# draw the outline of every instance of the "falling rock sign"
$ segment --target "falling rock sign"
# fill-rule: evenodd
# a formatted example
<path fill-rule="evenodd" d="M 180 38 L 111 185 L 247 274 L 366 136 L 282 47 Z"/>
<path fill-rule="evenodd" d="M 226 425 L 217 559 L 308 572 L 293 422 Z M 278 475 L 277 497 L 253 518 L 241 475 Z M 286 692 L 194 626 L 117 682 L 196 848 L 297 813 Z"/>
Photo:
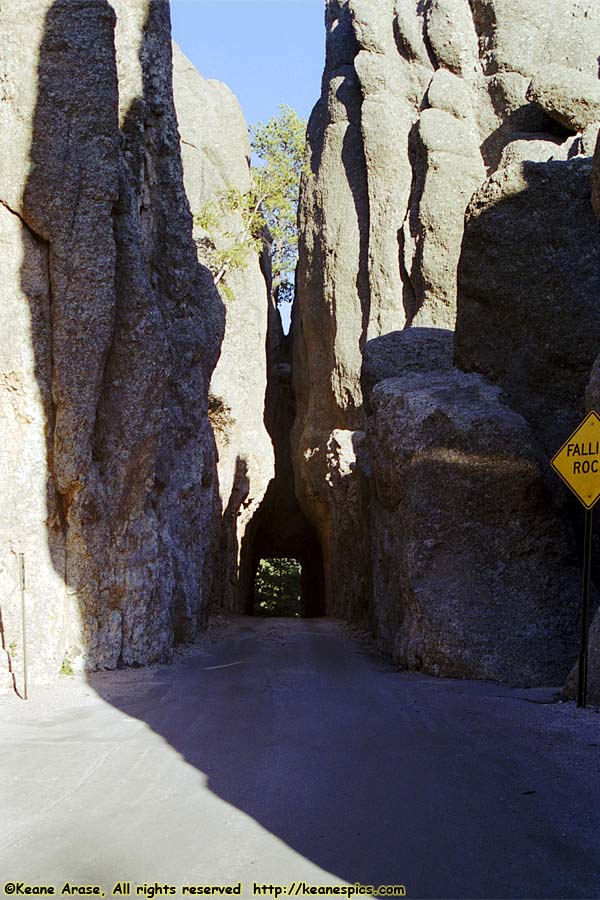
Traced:
<path fill-rule="evenodd" d="M 600 496 L 600 419 L 596 411 L 591 411 L 567 440 L 553 458 L 551 462 L 553 468 L 576 495 L 585 508 L 581 619 L 581 641 L 578 667 L 577 706 L 585 708 L 587 704 L 588 637 L 591 573 L 592 537 L 592 508 Z"/>
<path fill-rule="evenodd" d="M 600 416 L 592 410 L 554 456 L 551 462 L 554 469 L 587 509 L 591 509 L 600 497 Z"/>

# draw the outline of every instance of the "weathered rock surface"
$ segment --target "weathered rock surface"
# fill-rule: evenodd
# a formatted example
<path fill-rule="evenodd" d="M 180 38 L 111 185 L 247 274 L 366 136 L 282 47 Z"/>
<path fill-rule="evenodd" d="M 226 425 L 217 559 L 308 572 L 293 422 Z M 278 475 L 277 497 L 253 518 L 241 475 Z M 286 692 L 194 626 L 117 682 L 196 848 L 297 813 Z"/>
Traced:
<path fill-rule="evenodd" d="M 596 613 L 589 630 L 587 699 L 588 704 L 600 706 L 600 614 Z M 565 685 L 564 696 L 568 699 L 575 699 L 577 695 L 578 675 L 578 663 L 576 662 Z"/>
<path fill-rule="evenodd" d="M 473 193 L 485 177 L 485 170 L 480 150 L 480 140 L 474 124 L 443 109 L 430 108 L 423 111 L 415 131 L 414 152 L 413 202 L 410 207 L 405 234 L 405 248 L 412 248 L 412 261 L 405 256 L 405 264 L 412 275 L 411 279 L 416 301 L 409 315 L 409 324 L 453 328 L 456 315 L 456 272 L 460 250 L 465 210 Z"/>
<path fill-rule="evenodd" d="M 490 678 L 522 684 L 560 684 L 568 672 L 577 647 L 578 576 L 569 540 L 545 490 L 532 433 L 523 418 L 499 402 L 500 391 L 476 375 L 445 371 L 413 374 L 381 382 L 370 395 L 374 411 L 368 425 L 367 438 L 375 489 L 371 504 L 371 520 L 374 612 L 379 642 L 402 667 L 449 676 Z"/>
<path fill-rule="evenodd" d="M 362 379 L 362 387 L 366 405 L 374 387 L 381 381 L 391 378 L 398 378 L 411 372 L 426 372 L 453 369 L 454 334 L 451 330 L 415 327 L 401 331 L 393 331 L 368 341 L 365 345 L 363 356 Z"/>
<path fill-rule="evenodd" d="M 600 416 L 600 355 L 595 362 L 591 372 L 589 381 L 586 388 L 585 400 L 587 410 L 595 410 Z"/>
<path fill-rule="evenodd" d="M 599 212 L 597 165 L 576 156 L 591 157 L 597 139 L 600 97 L 596 53 L 598 24 L 598 6 L 573 5 L 562 27 L 546 35 L 547 57 L 535 71 L 526 97 L 564 128 L 579 135 L 553 145 L 559 136 L 520 134 L 504 147 L 500 167 L 473 197 L 467 214 L 458 281 L 458 312 L 455 362 L 461 369 L 480 372 L 502 387 L 507 402 L 524 416 L 533 429 L 544 466 L 584 414 L 584 401 L 592 407 L 599 399 L 597 366 L 590 373 L 600 345 L 599 270 L 600 229 L 592 208 Z M 568 514 L 577 535 L 581 529 L 580 510 L 567 491 L 546 469 L 548 484 Z M 590 664 L 590 693 L 597 698 L 600 688 L 596 662 Z M 597 623 L 592 630 L 592 658 L 597 658 Z M 598 577 L 598 546 L 594 545 L 594 577 Z M 541 6 L 536 13 L 536 24 L 544 19 Z M 575 681 L 572 674 L 567 689 L 573 692 Z"/>
<path fill-rule="evenodd" d="M 246 266 L 227 275 L 228 296 L 224 296 L 225 316 L 225 333 L 218 362 L 210 383 L 209 414 L 217 442 L 219 494 L 222 519 L 218 550 L 214 562 L 215 578 L 212 602 L 227 609 L 242 611 L 245 605 L 245 591 L 239 579 L 241 546 L 248 525 L 257 511 L 275 471 L 272 441 L 265 424 L 265 399 L 267 388 L 267 329 L 269 302 L 267 287 L 258 256 L 253 256 Z M 207 202 L 218 200 L 222 192 L 232 188 L 244 193 L 250 189 L 250 146 L 247 126 L 239 103 L 227 86 L 217 81 L 204 79 L 179 49 L 174 46 L 174 95 L 181 137 L 185 187 L 194 217 L 199 214 Z M 195 223 L 194 230 L 200 263 L 205 261 L 202 229 Z M 240 218 L 234 215 L 223 227 L 234 232 L 243 229 Z"/>
<path fill-rule="evenodd" d="M 348 5 L 327 4 L 327 57 L 323 96 L 313 111 L 308 127 L 311 175 L 304 180 L 299 216 L 300 250 L 293 324 L 293 368 L 297 413 L 292 436 L 296 489 L 301 506 L 318 531 L 323 547 L 328 611 L 342 613 L 351 608 L 364 589 L 363 566 L 351 567 L 354 574 L 348 578 L 347 547 L 356 547 L 357 530 L 364 519 L 360 497 L 341 488 L 339 495 L 331 487 L 332 478 L 337 485 L 351 482 L 356 463 L 351 436 L 364 423 L 359 377 L 362 360 L 360 339 L 365 330 L 369 299 L 368 258 L 369 212 L 365 156 L 360 127 L 361 91 L 353 61 L 358 48 Z M 344 438 L 333 439 L 334 429 Z"/>
<path fill-rule="evenodd" d="M 590 201 L 592 162 L 586 158 L 567 161 L 513 164 L 495 174 L 473 198 L 468 214 L 459 271 L 458 317 L 455 341 L 456 362 L 462 369 L 479 371 L 503 388 L 509 404 L 525 416 L 536 434 L 552 491 L 569 513 L 575 533 L 582 539 L 580 508 L 557 478 L 550 475 L 548 462 L 583 417 L 585 404 L 593 409 L 600 401 L 597 354 L 600 343 L 600 224 Z M 597 622 L 591 632 L 590 697 L 599 698 Z M 594 548 L 594 577 L 598 579 L 600 550 L 596 540 Z M 576 679 L 573 673 L 565 690 L 574 694 Z"/>
<path fill-rule="evenodd" d="M 569 529 L 559 519 L 538 460 L 555 450 L 583 412 L 583 391 L 595 403 L 599 341 L 600 235 L 597 166 L 590 159 L 598 128 L 597 66 L 600 8 L 594 0 L 440 0 L 412 4 L 383 0 L 326 0 L 327 54 L 322 95 L 309 124 L 309 169 L 302 186 L 299 261 L 291 356 L 269 296 L 266 261 L 228 274 L 229 298 L 223 302 L 205 265 L 206 238 L 191 216 L 229 187 L 249 187 L 247 132 L 239 106 L 225 86 L 203 80 L 176 48 L 173 74 L 167 3 L 139 0 L 6 0 L 1 9 L 0 217 L 1 321 L 10 338 L 0 341 L 0 460 L 5 511 L 0 520 L 0 667 L 5 684 L 20 680 L 18 554 L 25 552 L 34 681 L 57 671 L 62 663 L 109 667 L 168 658 L 174 641 L 191 638 L 206 616 L 210 598 L 232 610 L 246 608 L 257 557 L 270 552 L 301 558 L 313 612 L 325 611 L 355 619 L 371 616 L 383 645 L 402 666 L 436 673 L 538 683 L 563 679 L 575 655 L 578 582 Z M 454 363 L 471 374 L 450 367 L 458 296 Z"/>
<path fill-rule="evenodd" d="M 511 406 L 523 415 L 532 426 L 548 459 L 553 455 L 583 415 L 585 389 L 600 343 L 600 225 L 590 203 L 591 160 L 575 159 L 567 162 L 525 163 L 500 170 L 475 195 L 469 209 L 459 269 L 459 309 L 455 340 L 455 360 L 460 369 L 479 372 L 504 389 Z"/>
<path fill-rule="evenodd" d="M 594 157 L 594 163 L 592 173 L 592 204 L 597 216 L 600 217 L 600 134 L 598 135 Z"/>
<path fill-rule="evenodd" d="M 594 0 L 491 0 L 473 0 L 472 5 L 475 26 L 482 46 L 482 63 L 487 74 L 510 71 L 525 75 L 548 64 L 555 63 L 580 71 L 593 72 L 597 62 L 597 29 L 600 22 L 600 11 Z"/>
<path fill-rule="evenodd" d="M 28 606 L 34 612 L 37 598 L 44 598 L 44 609 L 28 620 L 29 642 L 34 652 L 31 677 L 39 679 L 59 670 L 69 641 L 67 589 L 63 575 L 65 568 L 65 542 L 60 520 L 61 509 L 57 492 L 48 485 L 47 436 L 53 422 L 50 346 L 48 341 L 50 317 L 50 287 L 48 281 L 48 249 L 15 213 L 0 204 L 0 331 L 3 337 L 0 349 L 0 474 L 3 498 L 0 526 L 2 557 L 0 564 L 0 636 L 5 655 L 0 661 L 4 689 L 12 688 L 11 667 L 22 687 L 22 644 L 19 585 L 19 552 L 25 555 Z"/>
<path fill-rule="evenodd" d="M 584 73 L 559 65 L 548 65 L 542 67 L 533 78 L 527 93 L 527 98 L 535 102 L 562 125 L 574 132 L 582 132 L 590 125 L 600 121 L 600 84 L 597 73 Z"/>
<path fill-rule="evenodd" d="M 598 335 L 590 304 L 596 285 L 598 240 L 589 202 L 589 164 L 575 157 L 589 155 L 595 127 L 591 101 L 597 90 L 600 7 L 592 0 L 436 0 L 421 4 L 395 4 L 390 0 L 330 0 L 326 5 L 327 53 L 322 95 L 309 123 L 309 175 L 303 181 L 300 214 L 300 250 L 294 330 L 294 384 L 298 407 L 292 442 L 297 491 L 304 512 L 319 531 L 324 548 L 328 602 L 339 612 L 370 606 L 364 575 L 372 561 L 365 555 L 365 489 L 360 452 L 365 425 L 363 388 L 369 391 L 369 342 L 407 327 L 454 329 L 457 304 L 457 270 L 463 242 L 465 213 L 473 197 L 490 196 L 489 260 L 479 260 L 474 243 L 471 269 L 463 263 L 464 289 L 482 294 L 476 305 L 461 297 L 459 367 L 478 369 L 503 385 L 543 442 L 576 417 Z M 545 163 L 522 198 L 522 211 L 511 219 L 499 188 L 503 183 L 516 207 L 530 159 Z M 506 266 L 511 310 L 493 302 L 487 272 L 495 271 L 499 290 Z M 466 350 L 467 333 L 472 335 L 473 355 L 481 348 L 481 370 Z M 494 247 L 506 244 L 507 256 L 495 270 Z M 505 372 L 511 391 L 493 371 L 487 354 Z M 522 261 L 525 290 L 518 295 L 516 274 Z M 582 297 L 567 292 L 568 279 L 582 286 Z M 524 238 L 518 228 L 529 215 Z M 552 424 L 544 430 L 549 408 Z M 539 309 L 540 321 L 527 310 Z M 543 396 L 549 383 L 552 399 Z"/>
<path fill-rule="evenodd" d="M 0 526 L 3 645 L 12 657 L 20 639 L 17 552 L 26 554 L 31 676 L 38 680 L 57 672 L 66 655 L 74 666 L 107 667 L 168 658 L 175 637 L 189 637 L 206 614 L 206 555 L 213 541 L 216 482 L 214 441 L 207 417 L 208 380 L 218 357 L 223 307 L 210 278 L 197 261 L 183 177 L 171 81 L 169 6 L 144 0 L 11 1 L 2 5 L 2 144 L 0 159 L 3 325 L 0 384 L 3 510 Z"/>

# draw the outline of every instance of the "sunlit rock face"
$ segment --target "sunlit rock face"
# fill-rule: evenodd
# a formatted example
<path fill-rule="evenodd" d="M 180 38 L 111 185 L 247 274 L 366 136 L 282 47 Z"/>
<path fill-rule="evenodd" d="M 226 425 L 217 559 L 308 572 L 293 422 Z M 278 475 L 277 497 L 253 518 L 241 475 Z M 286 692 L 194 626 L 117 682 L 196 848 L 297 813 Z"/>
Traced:
<path fill-rule="evenodd" d="M 56 673 L 64 661 L 89 668 L 144 663 L 169 657 L 176 633 L 191 634 L 205 615 L 207 596 L 205 557 L 215 539 L 216 451 L 207 415 L 208 383 L 218 355 L 223 326 L 223 307 L 208 272 L 198 264 L 183 176 L 173 97 L 169 5 L 148 0 L 55 0 L 7 0 L 0 13 L 3 76 L 2 143 L 0 154 L 2 341 L 0 345 L 0 414 L 3 508 L 0 523 L 0 594 L 2 598 L 2 642 L 16 671 L 20 664 L 20 624 L 17 553 L 25 553 L 31 677 L 36 681 Z"/>
<path fill-rule="evenodd" d="M 267 332 L 269 305 L 267 282 L 258 255 L 253 254 L 244 266 L 227 274 L 227 292 L 224 291 L 225 333 L 209 392 L 209 415 L 217 443 L 218 457 L 218 512 L 221 524 L 212 562 L 214 576 L 212 594 L 213 604 L 230 610 L 243 611 L 245 600 L 239 577 L 241 547 L 248 526 L 260 506 L 275 469 L 273 445 L 265 424 L 265 401 L 267 389 Z M 232 188 L 245 193 L 250 189 L 250 149 L 248 129 L 239 103 L 227 86 L 217 81 L 204 79 L 175 45 L 174 50 L 174 92 L 181 139 L 185 187 L 195 219 L 208 202 L 217 202 L 224 192 Z M 238 214 L 232 214 L 221 230 L 240 234 L 244 227 Z M 203 233 L 196 220 L 194 229 L 200 263 L 204 262 Z"/>
<path fill-rule="evenodd" d="M 577 417 L 597 345 L 597 226 L 590 203 L 590 172 L 600 115 L 596 115 L 600 7 L 591 0 L 474 0 L 395 3 L 391 0 L 330 0 L 326 7 L 327 53 L 322 95 L 309 121 L 309 174 L 303 179 L 300 215 L 300 254 L 294 322 L 294 383 L 298 410 L 293 435 L 296 487 L 302 507 L 322 537 L 328 606 L 335 613 L 370 616 L 378 628 L 383 585 L 396 584 L 398 624 L 420 587 L 400 570 L 403 551 L 387 533 L 372 500 L 377 481 L 371 454 L 382 408 L 369 400 L 388 383 L 372 376 L 446 371 L 449 385 L 458 391 L 442 339 L 427 339 L 426 331 L 457 332 L 454 366 L 476 371 L 499 383 L 524 430 L 508 429 L 502 440 L 527 438 L 527 448 L 541 460 L 551 434 L 540 425 L 550 404 L 558 406 L 554 428 Z M 499 645 L 488 669 L 450 642 L 435 664 L 440 673 L 478 671 L 486 677 L 507 677 L 512 661 L 523 684 L 552 676 L 540 659 L 528 670 L 523 653 Z M 555 600 L 572 563 L 569 539 L 551 566 L 553 583 L 546 621 L 560 657 L 553 674 L 564 673 L 572 660 L 573 606 L 569 602 L 565 620 L 555 616 Z M 562 528 L 556 501 L 541 489 L 542 468 L 536 475 L 539 503 L 557 535 Z M 425 539 L 416 522 L 425 511 L 407 500 L 405 532 Z M 396 364 L 390 364 L 394 343 L 387 336 L 407 329 L 422 332 L 414 345 L 397 341 Z M 502 554 L 518 558 L 521 539 L 509 532 Z M 414 613 L 410 634 L 427 631 L 426 618 Z M 584 295 L 575 301 L 569 277 L 579 275 Z M 381 637 L 405 665 L 411 653 Z M 514 494 L 515 508 L 528 502 L 528 488 Z M 499 504 L 503 490 L 500 478 L 488 500 Z M 499 610 L 502 578 L 490 583 Z M 573 308 L 584 314 L 570 336 Z M 524 615 L 531 627 L 539 596 Z M 569 226 L 570 203 L 582 220 Z M 544 320 L 544 292 L 552 294 Z M 542 562 L 532 554 L 531 571 Z M 502 282 L 512 299 L 505 304 Z M 507 377 L 496 377 L 502 365 Z"/>

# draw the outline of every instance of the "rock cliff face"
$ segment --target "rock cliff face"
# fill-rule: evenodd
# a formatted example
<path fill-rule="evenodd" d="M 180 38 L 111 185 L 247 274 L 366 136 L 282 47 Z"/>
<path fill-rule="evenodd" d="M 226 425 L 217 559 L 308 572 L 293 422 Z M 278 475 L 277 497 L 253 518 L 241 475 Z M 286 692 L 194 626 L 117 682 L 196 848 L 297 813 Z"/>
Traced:
<path fill-rule="evenodd" d="M 255 516 L 275 471 L 273 443 L 265 425 L 265 401 L 267 389 L 267 335 L 269 308 L 267 281 L 258 256 L 252 256 L 245 267 L 233 271 L 227 275 L 228 290 L 224 300 L 226 318 L 225 331 L 218 362 L 210 384 L 209 415 L 217 443 L 218 465 L 220 532 L 212 563 L 214 575 L 212 598 L 214 604 L 229 610 L 242 611 L 246 605 L 246 589 L 239 577 L 242 542 L 249 524 Z M 237 99 L 223 83 L 203 78 L 176 46 L 174 52 L 174 87 L 176 108 L 181 136 L 185 187 L 194 217 L 198 215 L 209 201 L 216 202 L 221 194 L 232 187 L 245 194 L 250 188 L 250 146 L 247 126 Z M 194 229 L 200 263 L 205 261 L 203 231 L 196 222 Z M 233 214 L 226 227 L 235 232 L 243 227 Z"/>
<path fill-rule="evenodd" d="M 173 95 L 168 5 L 150 0 L 55 0 L 10 0 L 2 5 L 2 145 L 0 159 L 0 230 L 2 245 L 2 329 L 0 390 L 3 508 L 1 523 L 0 592 L 2 599 L 2 644 L 16 670 L 20 660 L 17 553 L 25 553 L 31 674 L 36 680 L 57 672 L 65 656 L 74 665 L 111 667 L 168 658 L 176 636 L 189 636 L 207 613 L 206 556 L 215 538 L 216 450 L 207 415 L 208 382 L 217 359 L 223 327 L 223 307 L 208 272 L 198 264 L 185 192 Z"/>
<path fill-rule="evenodd" d="M 207 267 L 207 235 L 193 219 L 224 190 L 249 188 L 247 131 L 238 103 L 225 86 L 203 79 L 170 41 L 168 3 L 150 0 L 5 0 L 0 11 L 1 66 L 0 223 L 1 246 L 0 441 L 4 506 L 0 524 L 0 667 L 7 685 L 21 680 L 18 556 L 25 554 L 32 677 L 42 680 L 62 666 L 112 667 L 169 658 L 174 641 L 192 638 L 210 605 L 251 611 L 253 575 L 261 555 L 296 556 L 303 565 L 303 611 L 371 621 L 380 643 L 403 667 L 439 674 L 504 679 L 529 685 L 564 680 L 576 656 L 579 576 L 568 506 L 547 462 L 587 405 L 598 403 L 600 224 L 598 127 L 600 7 L 592 0 L 326 0 L 327 54 L 322 93 L 309 123 L 309 173 L 302 179 L 300 253 L 291 339 L 285 337 L 271 300 L 266 257 L 230 274 L 223 300 Z M 592 628 L 591 699 L 600 699 L 598 619 Z"/>
<path fill-rule="evenodd" d="M 372 615 L 381 642 L 410 668 L 504 678 L 510 670 L 524 683 L 565 677 L 576 651 L 577 581 L 570 528 L 548 490 L 547 451 L 582 411 L 585 386 L 600 343 L 598 307 L 598 227 L 590 202 L 591 163 L 599 122 L 597 48 L 600 37 L 600 8 L 590 0 L 545 3 L 540 0 L 439 0 L 399 4 L 389 0 L 329 0 L 326 11 L 327 53 L 322 95 L 309 122 L 309 174 L 302 182 L 300 252 L 294 325 L 294 380 L 298 410 L 293 435 L 295 475 L 301 506 L 320 533 L 324 549 L 327 605 L 335 613 Z M 518 587 L 534 579 L 544 558 L 549 582 L 518 609 Z M 445 335 L 456 327 L 454 366 L 482 374 L 503 392 L 452 371 Z M 518 472 L 509 504 L 516 530 L 506 530 L 505 480 L 509 471 Z M 453 507 L 472 497 L 459 528 L 472 535 L 461 549 Z M 490 545 L 502 563 L 478 584 L 472 569 L 491 566 Z M 438 439 L 445 448 L 445 463 L 422 465 Z M 444 601 L 436 587 L 450 569 L 457 575 Z M 541 529 L 543 553 L 524 539 L 528 529 Z M 511 617 L 522 634 L 518 649 L 504 627 Z M 478 442 L 483 419 L 492 435 L 485 447 Z M 450 478 L 441 507 L 433 499 Z M 420 406 L 418 415 L 409 399 L 416 390 Z M 421 508 L 416 482 L 427 500 Z"/>
<path fill-rule="evenodd" d="M 585 388 L 600 345 L 600 225 L 590 202 L 591 159 L 577 158 L 567 161 L 513 163 L 497 171 L 475 195 L 469 207 L 459 270 L 459 313 L 455 339 L 456 362 L 462 369 L 479 372 L 503 387 L 511 405 L 528 419 L 534 428 L 547 459 L 551 458 L 583 416 Z"/>

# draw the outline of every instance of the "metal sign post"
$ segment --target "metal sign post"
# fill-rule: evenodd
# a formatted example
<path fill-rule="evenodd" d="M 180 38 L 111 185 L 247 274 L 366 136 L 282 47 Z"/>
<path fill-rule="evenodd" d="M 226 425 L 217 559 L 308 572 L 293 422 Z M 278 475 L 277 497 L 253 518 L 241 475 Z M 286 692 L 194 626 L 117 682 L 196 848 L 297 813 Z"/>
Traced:
<path fill-rule="evenodd" d="M 553 457 L 551 464 L 554 469 L 585 507 L 584 550 L 581 613 L 581 640 L 578 667 L 577 706 L 584 709 L 587 704 L 587 675 L 588 653 L 589 608 L 591 577 L 593 506 L 600 497 L 600 416 L 593 410 L 588 415 Z"/>
<path fill-rule="evenodd" d="M 26 618 L 25 595 L 25 562 L 23 553 L 19 553 L 19 571 L 22 618 L 22 633 L 23 655 L 23 699 L 28 700 L 28 683 L 27 660 L 27 639 Z"/>
<path fill-rule="evenodd" d="M 581 613 L 581 646 L 579 658 L 578 673 L 577 706 L 585 709 L 587 702 L 587 675 L 588 653 L 589 604 L 590 594 L 591 572 L 592 540 L 592 509 L 586 509 L 585 516 L 584 553 L 583 576 Z"/>

